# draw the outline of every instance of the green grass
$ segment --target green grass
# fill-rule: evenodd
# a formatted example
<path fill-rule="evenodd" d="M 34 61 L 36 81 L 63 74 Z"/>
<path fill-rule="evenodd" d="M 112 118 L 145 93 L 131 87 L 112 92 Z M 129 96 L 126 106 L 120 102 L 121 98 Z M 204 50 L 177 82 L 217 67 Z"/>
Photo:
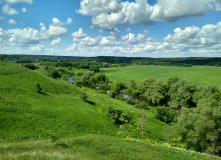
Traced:
<path fill-rule="evenodd" d="M 56 134 L 56 136 L 61 137 L 85 133 L 97 133 L 109 135 L 115 135 L 118 128 L 111 122 L 105 114 L 98 112 L 89 104 L 80 99 L 80 95 L 81 91 L 73 85 L 67 82 L 60 80 L 56 80 L 40 74 L 36 71 L 32 71 L 17 65 L 9 63 L 0 63 L 0 123 L 0 138 L 7 140 L 8 139 L 23 139 L 47 137 L 47 133 Z M 39 82 L 43 87 L 42 94 L 37 93 L 35 90 L 35 82 Z"/>
<path fill-rule="evenodd" d="M 33 71 L 18 65 L 10 63 L 0 62 L 0 155 L 0 159 L 80 159 L 109 159 L 152 159 L 157 160 L 166 159 L 210 159 L 208 155 L 178 149 L 170 146 L 162 145 L 164 143 L 166 124 L 160 121 L 155 119 L 155 108 L 150 107 L 150 110 L 146 110 L 146 123 L 145 130 L 149 133 L 145 136 L 141 136 L 139 117 L 141 110 L 133 107 L 125 102 L 115 99 L 110 98 L 106 95 L 85 87 L 80 88 L 76 87 L 72 84 L 62 80 L 57 80 L 46 76 L 43 69 Z M 119 108 L 126 112 L 133 111 L 136 121 L 134 126 L 126 125 L 119 127 L 112 123 L 106 115 L 107 111 L 110 106 Z M 89 97 L 86 103 L 80 99 L 80 93 L 85 90 Z M 40 83 L 42 87 L 42 94 L 36 93 L 35 86 L 36 81 Z M 49 142 L 55 137 L 56 143 Z M 150 140 L 156 143 L 149 143 Z"/>
<path fill-rule="evenodd" d="M 220 84 L 221 78 L 221 67 L 207 66 L 199 66 L 187 67 L 167 66 L 149 65 L 145 65 L 143 66 L 130 66 L 126 67 L 106 68 L 102 69 L 102 70 L 109 79 L 113 81 L 122 81 L 127 84 L 133 79 L 134 80 L 139 84 L 142 81 L 148 78 L 152 77 L 165 82 L 170 78 L 173 77 L 180 77 L 198 86 L 205 86 L 212 85 L 217 86 L 220 90 L 221 88 L 221 82 Z"/>
<path fill-rule="evenodd" d="M 80 136 L 66 139 L 62 139 L 55 143 L 40 140 L 36 141 L 31 141 L 8 143 L 0 143 L 0 159 L 20 160 L 39 159 L 46 159 L 61 160 L 65 159 L 76 160 L 95 160 L 99 159 L 106 160 L 114 160 L 118 159 L 123 160 L 147 160 L 151 159 L 156 160 L 207 160 L 212 159 L 217 160 L 221 159 L 217 157 L 213 157 L 206 154 L 203 154 L 191 151 L 183 150 L 169 146 L 140 141 L 133 139 L 122 139 L 114 137 L 109 136 L 93 135 L 87 135 L 85 136 Z"/>

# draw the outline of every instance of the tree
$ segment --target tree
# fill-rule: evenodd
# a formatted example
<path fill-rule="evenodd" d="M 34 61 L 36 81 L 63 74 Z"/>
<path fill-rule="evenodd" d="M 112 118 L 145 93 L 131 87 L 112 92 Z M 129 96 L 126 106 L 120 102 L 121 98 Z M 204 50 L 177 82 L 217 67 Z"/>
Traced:
<path fill-rule="evenodd" d="M 209 98 L 201 99 L 198 101 L 197 108 L 190 108 L 192 109 L 184 108 L 182 109 L 181 114 L 178 120 L 176 127 L 177 131 L 181 136 L 183 141 L 187 144 L 187 148 L 191 148 L 197 151 L 211 153 L 215 153 L 221 155 L 221 106 L 218 105 L 218 101 L 210 97 Z"/>
<path fill-rule="evenodd" d="M 156 119 L 160 119 L 158 120 L 168 123 L 166 124 L 170 124 L 172 122 L 176 121 L 176 117 L 175 110 L 169 107 L 159 107 L 155 110 L 157 110 Z"/>
<path fill-rule="evenodd" d="M 53 78 L 55 79 L 60 78 L 61 78 L 61 75 L 60 74 L 55 68 L 51 67 L 48 69 L 48 75 Z"/>
<path fill-rule="evenodd" d="M 41 93 L 42 89 L 42 88 L 39 82 L 36 82 L 35 87 L 36 92 Z"/>
<path fill-rule="evenodd" d="M 193 94 L 196 92 L 196 86 L 192 84 L 187 82 L 184 80 L 180 78 L 172 78 L 168 80 L 168 86 L 169 90 L 167 94 L 169 97 L 169 105 L 176 108 L 187 107 L 194 106 L 193 98 Z"/>
<path fill-rule="evenodd" d="M 81 100 L 86 101 L 87 101 L 88 97 L 88 96 L 85 91 L 83 91 L 80 96 Z"/>

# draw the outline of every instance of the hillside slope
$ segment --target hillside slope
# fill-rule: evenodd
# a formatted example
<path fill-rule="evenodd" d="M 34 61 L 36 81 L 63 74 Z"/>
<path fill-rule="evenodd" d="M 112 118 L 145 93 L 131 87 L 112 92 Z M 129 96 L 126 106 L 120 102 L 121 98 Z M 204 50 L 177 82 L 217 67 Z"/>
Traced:
<path fill-rule="evenodd" d="M 74 135 L 80 133 L 97 133 L 111 135 L 116 134 L 117 127 L 104 115 L 94 110 L 94 108 L 89 104 L 80 99 L 80 95 L 81 91 L 74 86 L 62 80 L 56 80 L 40 74 L 36 72 L 15 64 L 1 62 L 0 65 L 0 120 L 0 137 L 6 139 L 24 139 L 46 137 L 52 134 L 54 134 L 59 137 Z M 36 82 L 40 83 L 42 87 L 42 93 L 40 94 L 36 92 L 35 87 Z"/>

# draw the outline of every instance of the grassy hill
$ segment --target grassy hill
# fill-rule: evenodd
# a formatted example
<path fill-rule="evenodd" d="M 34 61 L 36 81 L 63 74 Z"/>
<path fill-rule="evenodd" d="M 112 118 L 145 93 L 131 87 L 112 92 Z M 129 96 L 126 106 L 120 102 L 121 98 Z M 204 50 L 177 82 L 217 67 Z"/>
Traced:
<path fill-rule="evenodd" d="M 122 101 L 110 98 L 106 95 L 94 90 L 86 88 L 79 88 L 68 82 L 51 78 L 43 74 L 41 70 L 33 71 L 22 66 L 6 62 L 0 62 L 0 159 L 94 159 L 172 159 L 212 159 L 209 155 L 173 148 L 170 144 L 164 143 L 166 124 L 160 121 L 155 119 L 155 108 L 150 107 L 150 110 L 146 110 L 146 123 L 145 130 L 149 132 L 145 139 L 140 135 L 139 118 L 140 110 L 133 107 Z M 118 127 L 105 115 L 110 106 L 117 107 L 126 112 L 133 112 L 136 119 L 135 126 L 125 125 Z M 82 91 L 86 91 L 89 97 L 87 102 L 81 100 L 80 95 Z M 42 87 L 42 93 L 36 92 L 35 88 L 36 82 L 40 83 Z M 217 156 L 213 159 L 219 159 Z"/>
<path fill-rule="evenodd" d="M 179 77 L 191 82 L 196 85 L 201 86 L 205 86 L 212 85 L 217 86 L 220 90 L 221 88 L 221 83 L 220 85 L 221 77 L 221 67 L 207 66 L 199 66 L 187 67 L 169 66 L 149 65 L 146 65 L 142 66 L 130 66 L 126 67 L 106 68 L 102 69 L 102 70 L 109 79 L 113 81 L 122 81 L 128 84 L 132 79 L 139 83 L 144 80 L 151 77 L 161 80 L 165 82 L 170 78 L 173 77 Z"/>
<path fill-rule="evenodd" d="M 117 131 L 117 128 L 105 115 L 94 110 L 93 106 L 81 100 L 79 94 L 80 96 L 81 91 L 71 84 L 61 80 L 56 80 L 40 74 L 36 72 L 14 64 L 8 63 L 0 63 L 0 115 L 0 129 L 1 127 L 0 136 L 1 138 L 8 139 L 14 138 L 19 139 L 46 137 L 50 134 L 55 134 L 60 137 L 84 133 L 98 133 L 109 135 L 115 135 Z M 42 94 L 37 93 L 35 90 L 35 83 L 38 82 L 43 86 Z"/>

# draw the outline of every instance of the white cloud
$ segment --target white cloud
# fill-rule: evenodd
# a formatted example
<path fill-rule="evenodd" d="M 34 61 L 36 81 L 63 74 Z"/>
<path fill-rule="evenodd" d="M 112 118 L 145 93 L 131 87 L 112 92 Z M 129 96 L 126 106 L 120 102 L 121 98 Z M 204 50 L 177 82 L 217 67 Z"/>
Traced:
<path fill-rule="evenodd" d="M 58 18 L 53 18 L 52 21 L 53 22 L 52 25 L 60 26 L 69 25 L 74 21 L 70 18 L 67 19 L 66 23 L 61 22 Z"/>
<path fill-rule="evenodd" d="M 37 44 L 37 45 L 29 47 L 28 50 L 28 51 L 35 52 L 39 52 L 43 51 L 44 47 L 43 45 Z"/>
<path fill-rule="evenodd" d="M 73 20 L 70 18 L 68 18 L 66 23 L 70 25 L 71 24 L 73 23 Z"/>
<path fill-rule="evenodd" d="M 6 19 L 4 17 L 0 16 L 0 18 L 1 20 Z"/>
<path fill-rule="evenodd" d="M 52 22 L 57 25 L 61 25 L 63 23 L 56 18 L 54 18 L 53 17 Z"/>
<path fill-rule="evenodd" d="M 158 21 L 176 21 L 182 18 L 196 16 L 202 16 L 206 14 L 210 11 L 215 9 L 213 5 L 212 1 L 216 4 L 216 10 L 221 10 L 221 4 L 220 0 L 189 0 L 182 1 L 178 0 L 158 0 L 155 5 L 149 5 L 147 0 L 135 0 L 135 2 L 124 1 L 116 0 L 81 0 L 81 8 L 78 12 L 84 15 L 92 16 L 93 27 L 109 28 L 110 29 L 120 25 L 126 25 L 130 24 L 135 25 L 149 25 L 154 23 Z"/>
<path fill-rule="evenodd" d="M 211 0 L 187 0 L 183 1 L 177 0 L 159 0 L 158 3 L 153 6 L 153 12 L 150 18 L 155 21 L 176 21 L 179 19 L 187 17 L 198 16 L 202 16 L 214 9 L 211 3 Z"/>
<path fill-rule="evenodd" d="M 97 45 L 100 39 L 100 37 L 93 38 L 86 36 L 88 37 L 86 37 L 82 39 L 81 40 L 79 44 L 81 46 L 88 47 L 89 46 L 93 46 Z"/>
<path fill-rule="evenodd" d="M 27 10 L 26 8 L 22 8 L 22 10 L 20 10 L 24 13 L 28 11 Z"/>
<path fill-rule="evenodd" d="M 53 46 L 61 46 L 61 38 L 56 38 L 58 39 L 53 40 L 50 45 Z"/>
<path fill-rule="evenodd" d="M 5 0 L 9 3 L 13 3 L 11 4 L 16 3 L 25 3 L 32 4 L 34 2 L 31 0 Z"/>
<path fill-rule="evenodd" d="M 81 0 L 80 6 L 81 4 L 81 8 L 78 12 L 84 15 L 96 15 L 106 12 L 113 12 L 113 13 L 117 12 L 122 9 L 122 5 L 118 2 L 120 2 L 120 0 L 83 0 L 82 2 Z"/>
<path fill-rule="evenodd" d="M 9 4 L 7 4 L 2 7 L 3 13 L 10 15 L 13 15 L 18 14 L 17 10 L 13 8 L 10 7 Z"/>
<path fill-rule="evenodd" d="M 15 20 L 11 19 L 9 21 L 8 19 L 8 24 L 17 24 L 17 22 Z"/>
<path fill-rule="evenodd" d="M 84 38 L 88 35 L 86 34 L 85 34 L 83 29 L 81 28 L 78 29 L 80 30 L 73 33 L 72 34 L 73 38 L 74 36 L 74 41 L 79 41 L 79 40 Z"/>
<path fill-rule="evenodd" d="M 142 39 L 146 36 L 143 34 L 138 34 L 138 35 L 136 38 L 134 34 L 130 33 L 127 35 L 122 37 L 122 43 L 127 44 L 133 44 L 140 43 L 144 40 Z"/>
<path fill-rule="evenodd" d="M 55 37 L 63 35 L 67 33 L 67 29 L 66 28 L 61 26 L 57 26 L 53 24 L 51 24 L 47 30 L 46 26 L 42 23 L 40 23 L 41 28 L 40 31 L 32 28 L 25 28 L 9 29 L 8 32 L 9 38 L 9 42 L 15 45 L 25 45 L 27 46 L 31 44 L 37 44 L 42 40 L 49 40 L 54 38 Z"/>

